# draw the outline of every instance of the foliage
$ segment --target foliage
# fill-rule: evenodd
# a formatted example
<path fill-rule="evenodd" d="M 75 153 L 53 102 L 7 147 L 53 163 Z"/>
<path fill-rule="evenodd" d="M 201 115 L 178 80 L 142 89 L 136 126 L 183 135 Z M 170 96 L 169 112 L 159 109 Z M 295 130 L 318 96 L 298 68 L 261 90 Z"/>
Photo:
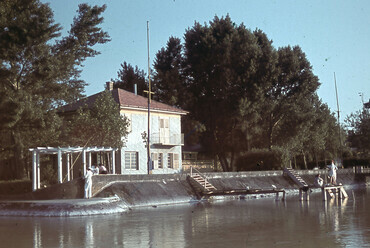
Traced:
<path fill-rule="evenodd" d="M 46 166 L 40 166 L 40 175 L 42 184 L 46 185 L 50 185 L 58 183 L 57 182 L 56 177 L 57 179 L 57 173 L 55 169 L 54 171 L 53 165 L 50 163 L 48 163 L 44 165 Z"/>
<path fill-rule="evenodd" d="M 358 149 L 358 151 L 364 153 L 364 155 L 370 155 L 370 110 L 364 106 L 364 108 L 360 111 L 353 113 L 346 118 L 346 125 L 350 128 L 348 138 L 351 147 Z"/>
<path fill-rule="evenodd" d="M 182 53 L 182 47 L 180 39 L 174 37 L 170 37 L 168 42 L 166 48 L 162 48 L 156 55 L 156 58 L 154 64 L 154 69 L 155 69 L 153 90 L 156 92 L 155 96 L 158 100 L 166 103 L 173 106 L 181 106 L 181 102 L 186 98 L 186 92 L 183 88 L 183 78 L 181 70 L 183 61 Z"/>
<path fill-rule="evenodd" d="M 65 140 L 66 144 L 76 146 L 103 146 L 120 148 L 125 145 L 125 138 L 128 134 L 127 130 L 128 122 L 127 118 L 121 115 L 118 104 L 114 100 L 110 91 L 106 90 L 99 95 L 91 108 L 80 108 L 75 116 L 66 122 L 64 126 L 68 130 L 65 130 L 63 139 Z"/>
<path fill-rule="evenodd" d="M 135 69 L 132 65 L 125 63 L 121 64 L 121 68 L 118 72 L 118 79 L 113 80 L 115 89 L 116 88 L 120 88 L 131 92 L 134 90 L 134 85 L 136 85 L 137 89 L 137 93 L 140 95 L 144 95 L 144 90 L 147 90 L 146 78 L 144 71 L 139 69 L 136 65 Z"/>
<path fill-rule="evenodd" d="M 16 178 L 23 178 L 25 165 L 24 160 L 28 147 L 51 145 L 55 144 L 59 135 L 59 129 L 62 122 L 54 110 L 58 105 L 80 98 L 85 84 L 79 77 L 81 72 L 81 67 L 86 59 L 100 53 L 92 48 L 95 44 L 103 44 L 109 40 L 109 36 L 98 27 L 104 19 L 100 16 L 106 7 L 91 7 L 86 4 L 79 5 L 78 15 L 74 20 L 68 35 L 60 39 L 60 25 L 54 23 L 53 13 L 49 6 L 37 0 L 5 0 L 0 2 L 0 115 L 0 132 L 10 138 L 1 143 L 0 152 L 5 152 L 15 160 L 16 170 Z"/>
<path fill-rule="evenodd" d="M 236 164 L 237 171 L 245 171 L 264 170 L 268 170 L 279 169 L 282 163 L 282 154 L 278 151 L 273 151 L 265 149 L 257 149 L 259 150 L 254 150 L 246 152 L 242 156 L 238 157 Z"/>
<path fill-rule="evenodd" d="M 339 142 L 331 141 L 336 125 L 335 119 L 326 106 L 319 99 L 316 92 L 320 84 L 318 78 L 312 73 L 312 68 L 303 51 L 298 46 L 275 49 L 267 36 L 260 30 L 250 31 L 242 24 L 238 26 L 229 17 L 221 18 L 216 17 L 208 24 L 201 25 L 197 22 L 184 33 L 184 44 L 180 44 L 180 39 L 170 37 L 166 47 L 161 49 L 157 54 L 154 67 L 155 71 L 156 94 L 163 102 L 181 107 L 191 112 L 186 125 L 187 130 L 197 130 L 196 126 L 201 126 L 200 140 L 220 161 L 224 171 L 232 170 L 238 157 L 253 149 L 266 149 L 280 153 L 282 165 L 288 166 L 294 156 L 303 156 L 305 161 L 319 156 L 319 151 L 336 151 Z"/>

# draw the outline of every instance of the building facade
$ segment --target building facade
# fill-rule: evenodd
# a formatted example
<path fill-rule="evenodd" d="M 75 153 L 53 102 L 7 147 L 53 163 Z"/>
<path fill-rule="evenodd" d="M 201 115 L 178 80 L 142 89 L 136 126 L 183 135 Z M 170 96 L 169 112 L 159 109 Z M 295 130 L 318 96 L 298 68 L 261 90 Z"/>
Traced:
<path fill-rule="evenodd" d="M 152 100 L 150 104 L 150 111 L 148 114 L 148 98 L 118 88 L 113 89 L 113 83 L 107 83 L 107 89 L 110 90 L 114 99 L 120 105 L 120 114 L 126 117 L 129 121 L 129 133 L 125 141 L 125 145 L 122 149 L 118 151 L 119 155 L 116 161 L 116 172 L 122 174 L 162 174 L 177 173 L 182 170 L 182 158 L 183 134 L 181 134 L 181 117 L 188 113 L 183 110 Z M 82 106 L 92 106 L 95 101 L 102 92 L 91 96 L 74 104 L 64 106 L 62 111 L 67 112 L 75 111 Z M 149 142 L 150 158 L 148 158 L 148 149 L 147 145 L 148 129 L 148 116 L 150 116 L 149 131 L 150 129 Z"/>
<path fill-rule="evenodd" d="M 150 158 L 151 162 L 148 168 L 148 152 L 146 139 L 148 131 L 148 111 L 144 109 L 139 110 L 127 109 L 123 107 L 120 113 L 128 118 L 130 125 L 129 132 L 126 143 L 126 146 L 121 149 L 121 170 L 123 174 L 147 174 L 145 173 L 162 174 L 175 173 L 181 171 L 181 147 L 183 144 L 183 136 L 181 133 L 181 115 L 177 113 L 165 111 L 153 110 L 150 111 L 150 134 L 149 138 L 150 152 Z"/>

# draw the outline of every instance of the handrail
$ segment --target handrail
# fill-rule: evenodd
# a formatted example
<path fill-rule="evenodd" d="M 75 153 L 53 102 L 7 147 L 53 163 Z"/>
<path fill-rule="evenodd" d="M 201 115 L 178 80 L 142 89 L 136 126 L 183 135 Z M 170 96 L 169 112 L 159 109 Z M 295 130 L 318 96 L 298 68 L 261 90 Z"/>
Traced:
<path fill-rule="evenodd" d="M 204 183 L 204 187 L 205 189 L 208 182 L 207 177 L 198 170 L 198 169 L 192 167 L 194 166 L 190 166 L 190 176 L 193 177 L 193 168 L 198 174 L 199 175 L 204 178 L 205 182 Z"/>
<path fill-rule="evenodd" d="M 306 187 L 309 185 L 304 181 L 306 180 L 304 180 L 297 174 L 295 172 L 292 168 L 284 168 L 283 170 L 286 176 L 287 174 L 295 183 L 301 187 Z M 301 180 L 297 179 L 300 178 Z"/>

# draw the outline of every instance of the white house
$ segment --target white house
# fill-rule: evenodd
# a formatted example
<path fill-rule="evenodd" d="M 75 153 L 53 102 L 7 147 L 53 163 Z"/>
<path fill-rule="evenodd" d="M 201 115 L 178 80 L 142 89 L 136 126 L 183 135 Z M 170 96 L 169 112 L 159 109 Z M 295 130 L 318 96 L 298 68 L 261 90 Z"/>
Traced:
<path fill-rule="evenodd" d="M 181 116 L 187 115 L 187 112 L 178 108 L 152 100 L 150 106 L 150 143 L 151 165 L 148 169 L 148 151 L 143 134 L 148 134 L 148 98 L 136 94 L 122 89 L 113 89 L 113 83 L 107 83 L 107 89 L 111 91 L 114 99 L 120 106 L 120 113 L 128 118 L 129 122 L 129 133 L 126 142 L 126 146 L 119 151 L 119 155 L 116 161 L 116 172 L 120 174 L 164 174 L 181 172 L 182 166 L 182 158 L 183 134 L 181 134 Z M 63 112 L 70 112 L 75 111 L 80 107 L 86 105 L 91 107 L 101 92 L 74 103 L 63 107 Z"/>

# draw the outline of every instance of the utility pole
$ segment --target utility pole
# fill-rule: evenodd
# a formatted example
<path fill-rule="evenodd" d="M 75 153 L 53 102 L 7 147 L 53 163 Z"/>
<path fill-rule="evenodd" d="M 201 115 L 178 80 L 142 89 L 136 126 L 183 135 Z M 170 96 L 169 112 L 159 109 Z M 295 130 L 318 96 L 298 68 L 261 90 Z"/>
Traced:
<path fill-rule="evenodd" d="M 147 21 L 147 40 L 148 58 L 148 90 L 143 92 L 146 92 L 148 95 L 148 123 L 147 146 L 147 159 L 148 157 L 147 164 L 147 169 L 149 175 L 151 171 L 151 162 L 150 143 L 150 111 L 151 95 L 154 94 L 151 90 L 151 86 L 150 69 L 150 64 L 149 45 L 149 21 Z"/>

